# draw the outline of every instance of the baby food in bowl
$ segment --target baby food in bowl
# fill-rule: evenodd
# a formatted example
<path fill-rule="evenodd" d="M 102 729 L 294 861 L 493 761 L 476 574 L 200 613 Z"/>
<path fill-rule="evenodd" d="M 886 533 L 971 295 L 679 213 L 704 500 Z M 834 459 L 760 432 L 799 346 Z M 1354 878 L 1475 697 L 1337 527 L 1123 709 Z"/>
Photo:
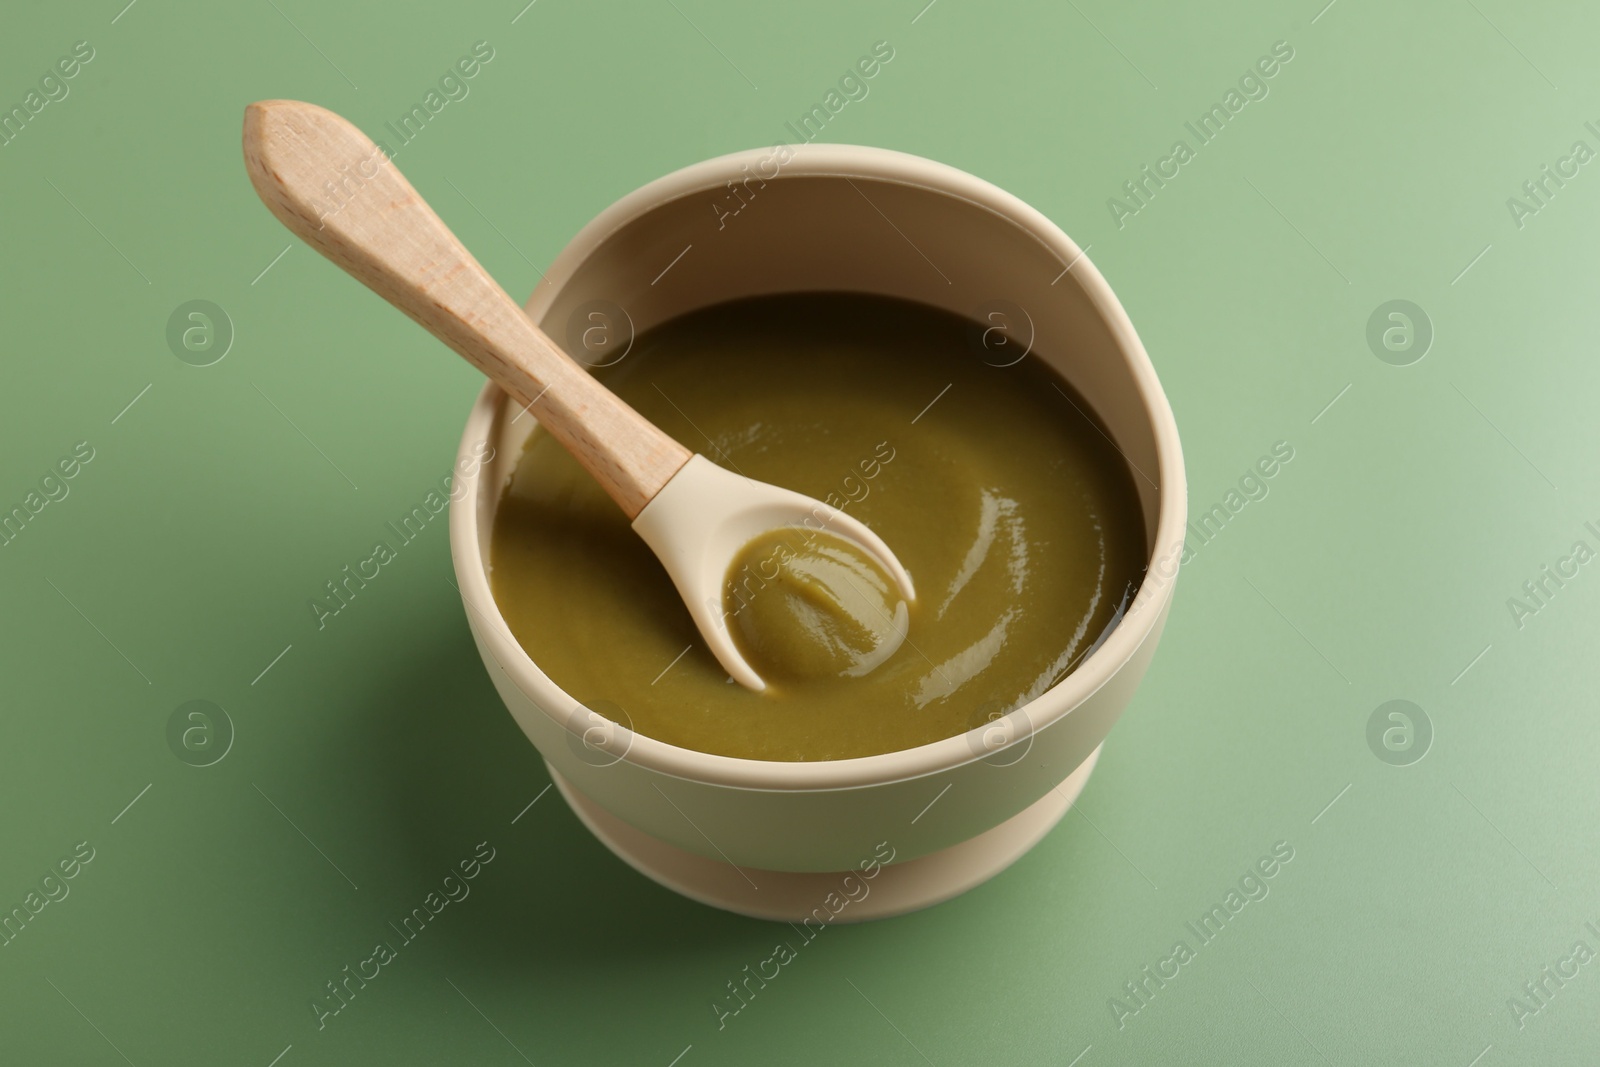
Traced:
<path fill-rule="evenodd" d="M 746 152 L 694 165 L 650 183 L 601 212 L 555 259 L 525 310 L 577 355 L 599 325 L 594 374 L 686 448 L 737 474 L 798 491 L 844 513 L 830 526 L 825 513 L 746 548 L 710 607 L 766 687 L 741 687 L 716 665 L 662 567 L 611 505 L 535 425 L 538 413 L 487 387 L 468 416 L 460 456 L 486 455 L 451 508 L 451 542 L 466 618 L 495 687 L 575 813 L 618 857 L 666 887 L 725 910 L 799 922 L 851 880 L 871 895 L 820 921 L 849 921 L 902 913 L 952 897 L 996 875 L 1045 836 L 1086 785 L 1104 740 L 1149 666 L 1171 604 L 1186 518 L 1182 454 L 1170 407 L 1130 321 L 1092 262 L 1046 217 L 993 185 L 942 164 L 882 149 L 816 144 Z M 895 588 L 830 537 L 853 519 L 882 539 L 915 581 Z M 746 196 L 739 215 L 718 214 L 732 180 Z"/>
<path fill-rule="evenodd" d="M 633 731 L 675 746 L 749 760 L 818 761 L 873 756 L 949 738 L 1032 701 L 1065 677 L 1105 639 L 1137 592 L 1147 558 L 1145 527 L 1133 474 L 1088 402 L 1033 353 L 998 366 L 981 358 L 984 325 L 926 304 L 859 293 L 817 292 L 758 297 L 712 305 L 661 323 L 635 340 L 625 359 L 593 373 L 639 412 L 685 445 L 746 476 L 797 490 L 844 510 L 883 537 L 913 577 L 918 597 L 908 605 L 872 561 L 818 523 L 781 529 L 749 546 L 729 571 L 722 616 L 741 651 L 769 685 L 761 692 L 735 684 L 707 649 L 671 581 L 618 508 L 555 440 L 539 430 L 529 437 L 495 516 L 489 558 L 493 597 L 518 643 L 560 688 L 591 708 L 622 709 Z"/>

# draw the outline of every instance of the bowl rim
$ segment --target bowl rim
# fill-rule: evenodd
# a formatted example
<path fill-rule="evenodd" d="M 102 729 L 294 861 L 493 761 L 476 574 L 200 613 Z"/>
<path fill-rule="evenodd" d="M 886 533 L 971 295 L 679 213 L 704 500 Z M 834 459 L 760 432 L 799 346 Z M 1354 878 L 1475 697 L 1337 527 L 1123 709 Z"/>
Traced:
<path fill-rule="evenodd" d="M 868 146 L 813 143 L 786 146 L 793 154 L 776 177 L 856 178 L 911 186 L 969 202 L 1032 237 L 1069 269 L 1106 326 L 1134 378 L 1157 449 L 1157 521 L 1144 580 L 1133 602 L 1102 643 L 1062 680 L 1008 715 L 1020 729 L 1012 745 L 1064 718 L 1109 682 L 1135 655 L 1157 629 L 1173 592 L 1187 518 L 1183 459 L 1175 419 L 1151 361 L 1121 303 L 1085 252 L 1051 220 L 1016 196 L 958 168 L 899 151 Z M 906 749 L 869 756 L 817 761 L 765 761 L 708 753 L 672 744 L 629 730 L 623 761 L 671 777 L 708 784 L 767 791 L 825 791 L 886 785 L 945 772 L 994 755 L 970 745 L 967 732 Z M 452 495 L 450 521 L 451 550 L 460 592 L 472 624 L 490 628 L 498 664 L 509 678 L 559 729 L 572 729 L 550 708 L 581 705 L 541 670 L 513 636 L 490 592 L 478 530 L 479 501 L 485 479 L 474 463 L 463 476 L 471 491 Z M 681 168 L 624 195 L 584 225 L 555 258 L 524 306 L 538 322 L 582 263 L 617 232 L 647 213 L 683 198 L 723 188 L 729 174 L 771 158 L 782 146 L 730 153 Z M 508 397 L 490 381 L 481 389 L 466 422 L 457 458 L 470 459 L 470 448 L 486 438 Z M 1170 573 L 1157 572 L 1164 563 L 1171 563 Z"/>

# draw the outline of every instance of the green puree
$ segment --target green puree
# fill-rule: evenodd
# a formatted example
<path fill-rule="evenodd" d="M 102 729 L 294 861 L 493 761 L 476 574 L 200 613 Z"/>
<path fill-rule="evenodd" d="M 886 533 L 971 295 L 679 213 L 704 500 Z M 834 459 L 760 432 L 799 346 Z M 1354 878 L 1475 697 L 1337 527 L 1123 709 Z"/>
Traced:
<path fill-rule="evenodd" d="M 724 619 L 741 654 L 769 686 L 833 677 L 865 677 L 891 656 L 903 642 L 909 623 L 908 608 L 890 575 L 857 544 L 822 530 L 792 526 L 772 530 L 750 541 L 730 565 L 723 601 Z"/>
<path fill-rule="evenodd" d="M 640 336 L 624 360 L 595 374 L 676 440 L 731 469 L 820 499 L 863 521 L 890 545 L 917 585 L 905 640 L 882 662 L 856 673 L 884 631 L 834 612 L 835 640 L 762 647 L 772 630 L 804 616 L 807 575 L 792 571 L 776 578 L 756 545 L 729 574 L 753 564 L 727 623 L 759 672 L 774 671 L 767 693 L 734 684 L 707 650 L 668 576 L 611 500 L 545 432 L 532 434 L 498 510 L 491 541 L 491 589 L 513 633 L 534 661 L 570 695 L 665 743 L 729 756 L 785 761 L 851 758 L 903 749 L 960 734 L 1039 695 L 1067 674 L 1105 634 L 1138 587 L 1146 556 L 1145 531 L 1132 475 L 1081 397 L 1033 355 L 1005 368 L 988 365 L 970 341 L 968 320 L 923 305 L 881 297 L 813 292 L 735 301 L 676 318 Z M 890 587 L 881 594 L 891 611 L 900 601 Z"/>

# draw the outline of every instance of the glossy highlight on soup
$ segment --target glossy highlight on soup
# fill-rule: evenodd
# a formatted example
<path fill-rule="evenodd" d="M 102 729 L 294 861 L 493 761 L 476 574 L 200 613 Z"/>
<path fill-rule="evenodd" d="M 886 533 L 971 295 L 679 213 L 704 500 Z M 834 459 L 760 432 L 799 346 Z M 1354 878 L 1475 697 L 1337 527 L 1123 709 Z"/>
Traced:
<path fill-rule="evenodd" d="M 749 542 L 731 563 L 725 585 L 722 624 L 728 627 L 743 658 L 770 687 L 827 678 L 862 678 L 890 658 L 904 640 L 909 624 L 909 609 L 891 576 L 858 544 L 820 528 L 788 526 L 771 530 Z"/>

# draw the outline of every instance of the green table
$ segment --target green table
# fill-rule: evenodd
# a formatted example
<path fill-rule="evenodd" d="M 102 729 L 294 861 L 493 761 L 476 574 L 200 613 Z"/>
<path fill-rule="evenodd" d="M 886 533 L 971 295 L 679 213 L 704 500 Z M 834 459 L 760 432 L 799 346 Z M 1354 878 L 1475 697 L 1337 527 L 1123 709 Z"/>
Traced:
<path fill-rule="evenodd" d="M 616 11 L 558 1 L 344 6 L 281 0 L 228 4 L 105 1 L 5 11 L 0 41 L 0 252 L 4 258 L 0 509 L 24 508 L 0 543 L 4 699 L 0 744 L 0 1062 L 22 1064 L 678 1063 L 1425 1064 L 1593 1064 L 1600 1011 L 1600 851 L 1596 847 L 1600 489 L 1595 440 L 1600 114 L 1592 12 L 1487 0 L 1122 7 L 1105 1 L 782 6 L 651 0 Z M 1144 336 L 1184 432 L 1196 535 L 1161 651 L 1076 810 L 1015 868 L 954 902 L 895 921 L 826 930 L 739 1012 L 717 1020 L 728 988 L 791 932 L 680 900 L 622 865 L 577 823 L 491 689 L 462 619 L 441 519 L 320 630 L 307 602 L 448 472 L 475 372 L 284 232 L 255 199 L 238 156 L 242 106 L 259 97 L 309 98 L 392 140 L 398 163 L 512 293 L 526 293 L 571 233 L 618 196 L 685 163 L 779 140 L 880 40 L 895 58 L 825 126 L 824 138 L 903 149 L 969 169 L 1032 202 L 1091 250 Z M 1240 482 L 1280 441 L 1294 456 L 1269 482 Z M 477 876 L 444 901 L 445 876 L 465 860 Z M 401 919 L 432 900 L 439 914 L 403 935 Z M 474 76 L 440 82 L 481 41 Z"/>

